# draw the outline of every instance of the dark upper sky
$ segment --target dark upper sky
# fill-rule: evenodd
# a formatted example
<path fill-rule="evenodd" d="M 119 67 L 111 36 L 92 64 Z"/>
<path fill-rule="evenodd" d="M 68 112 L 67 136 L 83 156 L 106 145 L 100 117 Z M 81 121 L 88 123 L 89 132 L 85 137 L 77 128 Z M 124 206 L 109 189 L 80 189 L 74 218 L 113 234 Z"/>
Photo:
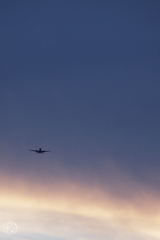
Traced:
<path fill-rule="evenodd" d="M 33 158 L 37 157 L 26 150 L 40 147 L 54 150 L 52 155 L 45 155 L 50 169 L 54 168 L 56 161 L 73 174 L 78 172 L 88 176 L 93 174 L 97 179 L 103 179 L 109 171 L 109 163 L 124 171 L 128 172 L 131 177 L 157 188 L 160 181 L 158 174 L 160 167 L 160 109 L 160 33 L 159 29 L 160 17 L 160 1 L 137 0 L 133 1 L 128 0 L 92 1 L 50 1 L 30 1 L 19 1 L 1 0 L 0 5 L 0 77 L 1 81 L 0 96 L 0 109 L 1 113 L 0 124 L 0 150 L 1 160 L 0 167 L 9 172 L 17 169 L 21 172 L 29 171 L 30 166 L 34 167 Z"/>

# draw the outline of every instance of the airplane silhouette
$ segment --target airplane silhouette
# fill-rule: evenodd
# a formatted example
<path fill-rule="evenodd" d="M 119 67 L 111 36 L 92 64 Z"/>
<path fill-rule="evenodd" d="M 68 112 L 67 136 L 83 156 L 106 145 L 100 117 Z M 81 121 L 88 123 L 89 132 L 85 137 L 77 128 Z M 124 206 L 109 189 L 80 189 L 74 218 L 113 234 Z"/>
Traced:
<path fill-rule="evenodd" d="M 40 154 L 42 154 L 46 152 L 52 152 L 49 150 L 43 150 L 40 148 L 37 150 L 28 149 L 30 150 L 28 151 L 33 151 L 37 153 L 38 154 L 42 153 Z"/>

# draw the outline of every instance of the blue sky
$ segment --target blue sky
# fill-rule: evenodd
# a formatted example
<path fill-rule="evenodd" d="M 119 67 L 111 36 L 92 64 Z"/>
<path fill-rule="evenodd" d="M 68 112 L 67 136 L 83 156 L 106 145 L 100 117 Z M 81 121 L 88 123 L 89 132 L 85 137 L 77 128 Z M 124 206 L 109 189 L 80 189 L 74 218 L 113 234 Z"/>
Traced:
<path fill-rule="evenodd" d="M 4 214 L 0 221 L 1 226 L 11 219 L 23 223 L 15 239 L 22 240 L 31 239 L 37 234 L 37 239 L 43 239 L 46 233 L 45 239 L 80 240 L 106 239 L 113 240 L 120 236 L 122 240 L 131 239 L 137 240 L 150 239 L 159 239 L 160 235 L 157 222 L 159 218 L 159 172 L 160 166 L 159 161 L 160 155 L 159 148 L 160 96 L 159 92 L 160 86 L 159 80 L 160 74 L 159 60 L 160 42 L 159 24 L 160 20 L 159 10 L 160 6 L 159 1 L 128 1 L 124 0 L 100 1 L 36 1 L 8 1 L 2 0 L 0 4 L 0 28 L 1 32 L 0 43 L 0 75 L 1 79 L 0 98 L 1 117 L 0 122 L 1 131 L 0 138 L 0 162 L 2 199 L 0 199 L 0 207 Z M 49 217 L 56 226 L 56 234 L 52 227 L 47 229 L 47 217 L 42 222 L 37 218 L 32 220 L 35 224 L 30 233 L 29 229 L 30 224 L 29 217 L 20 213 L 26 210 L 26 204 L 28 198 L 31 212 L 35 210 L 35 217 L 46 209 L 47 204 L 54 202 L 55 208 L 51 204 Z M 135 218 L 141 220 L 149 218 L 148 208 L 153 218 L 144 226 L 140 225 L 140 229 L 133 227 Z M 41 147 L 54 151 L 43 155 L 37 155 L 27 150 Z M 93 219 L 82 224 L 79 220 L 75 228 L 73 223 L 77 215 L 81 215 L 82 208 L 82 217 Z M 130 227 L 124 228 L 125 217 L 129 209 L 135 210 L 129 219 Z M 110 218 L 106 218 L 100 214 L 98 206 L 107 214 L 107 207 L 111 208 Z M 97 227 L 97 232 L 92 232 L 90 227 L 94 222 Z M 38 199 L 45 196 L 43 205 L 38 205 Z M 94 198 L 94 203 L 89 212 L 84 208 L 89 206 Z M 76 202 L 74 211 L 69 206 L 71 201 Z M 38 224 L 45 226 L 41 232 L 37 229 Z M 152 225 L 156 225 L 155 229 L 145 230 Z M 21 203 L 16 215 L 17 201 Z M 122 213 L 116 214 L 119 208 L 123 209 Z M 58 220 L 53 216 L 56 211 L 58 215 Z M 70 222 L 66 219 L 71 213 Z M 37 200 L 38 209 L 34 209 Z M 8 203 L 13 197 L 13 204 Z M 144 204 L 145 209 L 139 211 Z M 63 237 L 61 231 L 67 233 Z M 56 194 L 58 200 L 53 199 Z"/>

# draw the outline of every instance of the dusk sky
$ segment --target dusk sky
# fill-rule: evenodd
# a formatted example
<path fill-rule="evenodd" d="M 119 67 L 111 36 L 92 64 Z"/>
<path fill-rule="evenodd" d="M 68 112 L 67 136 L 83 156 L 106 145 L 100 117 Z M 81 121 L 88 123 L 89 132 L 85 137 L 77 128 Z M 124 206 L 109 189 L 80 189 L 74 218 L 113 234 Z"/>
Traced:
<path fill-rule="evenodd" d="M 156 0 L 76 0 L 0 0 L 0 7 L 0 120 L 0 239 L 8 240 L 160 240 L 160 1 Z M 14 235 L 10 236 L 3 232 L 3 225 L 7 222 L 13 222 L 17 224 L 19 230 Z M 27 150 L 40 148 L 53 151 L 45 154 L 38 154 Z"/>

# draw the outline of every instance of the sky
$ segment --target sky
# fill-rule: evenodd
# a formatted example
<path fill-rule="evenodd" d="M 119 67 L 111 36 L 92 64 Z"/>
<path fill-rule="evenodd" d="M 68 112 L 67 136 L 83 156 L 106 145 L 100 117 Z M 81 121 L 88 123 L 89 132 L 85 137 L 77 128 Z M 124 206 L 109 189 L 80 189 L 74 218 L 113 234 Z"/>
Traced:
<path fill-rule="evenodd" d="M 0 0 L 0 7 L 0 110 L 1 114 L 0 123 L 0 238 L 4 240 L 131 240 L 160 240 L 160 174 L 160 113 L 159 109 L 160 101 L 160 33 L 159 29 L 160 17 L 160 2 L 156 0 L 110 0 L 106 1 L 40 0 Z M 3 227 L 6 222 L 13 222 L 18 226 L 18 230 L 14 235 L 10 236 L 3 231 Z M 41 148 L 53 151 L 45 154 L 38 154 L 27 150 Z"/>

